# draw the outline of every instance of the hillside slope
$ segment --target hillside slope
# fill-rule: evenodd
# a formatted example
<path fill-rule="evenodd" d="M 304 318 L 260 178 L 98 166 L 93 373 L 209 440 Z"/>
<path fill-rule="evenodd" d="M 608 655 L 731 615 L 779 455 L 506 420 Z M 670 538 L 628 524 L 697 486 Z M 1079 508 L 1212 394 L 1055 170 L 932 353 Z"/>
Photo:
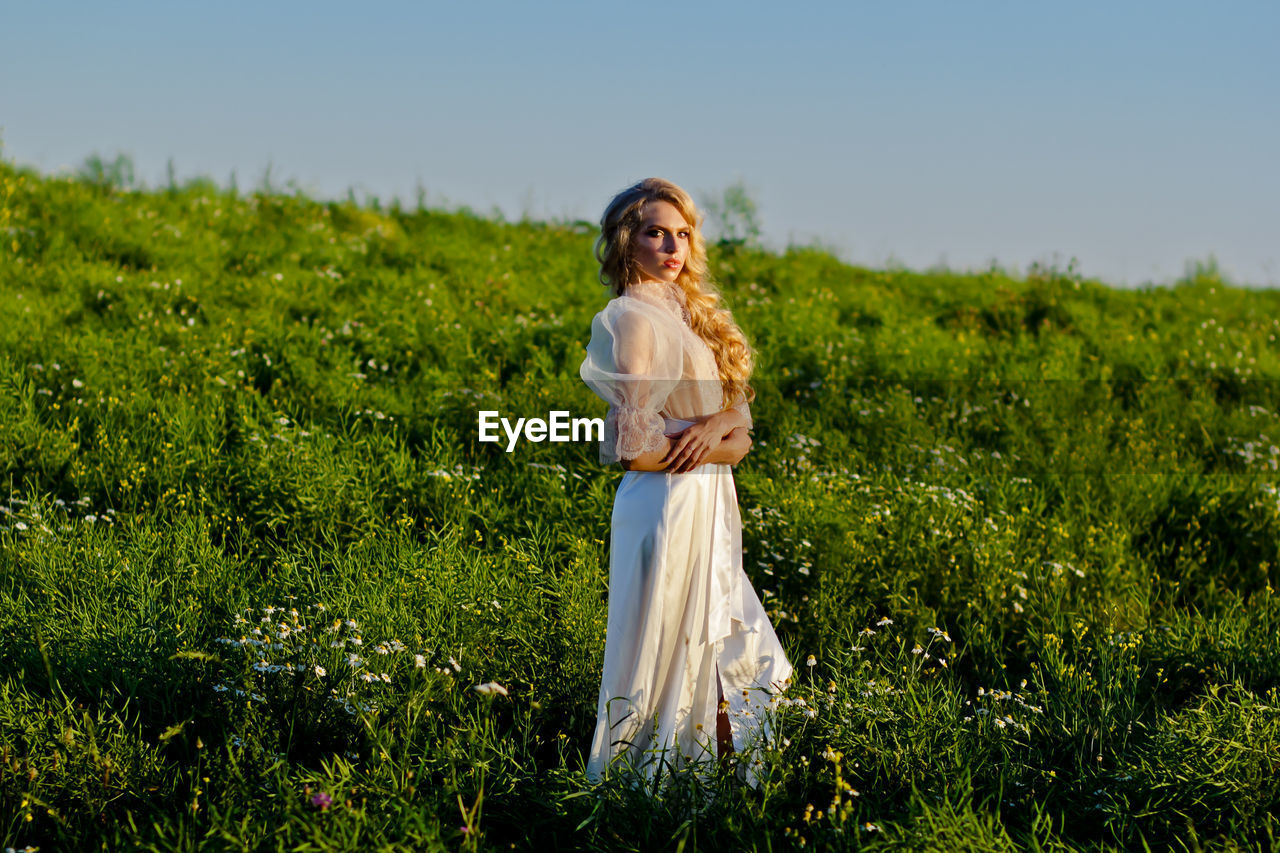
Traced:
<path fill-rule="evenodd" d="M 592 316 L 607 299 L 595 278 L 590 223 L 495 222 L 466 212 L 364 207 L 280 194 L 234 194 L 200 182 L 167 190 L 132 192 L 0 166 L 0 819 L 4 846 L 251 849 L 648 848 L 773 849 L 802 845 L 971 848 L 1266 844 L 1280 828 L 1280 607 L 1279 296 L 1200 277 L 1174 288 L 1127 292 L 1056 269 L 1011 276 L 854 268 L 812 248 L 775 254 L 727 245 L 712 255 L 715 280 L 758 353 L 755 447 L 737 471 L 748 572 L 804 675 L 780 708 L 763 791 L 718 776 L 710 803 L 691 782 L 654 801 L 615 785 L 583 797 L 582 757 L 592 730 L 603 642 L 609 512 L 619 472 L 601 469 L 591 443 L 495 445 L 476 440 L 479 410 L 531 418 L 557 409 L 598 418 L 604 407 L 576 378 Z M 495 681 L 506 695 L 471 688 Z"/>

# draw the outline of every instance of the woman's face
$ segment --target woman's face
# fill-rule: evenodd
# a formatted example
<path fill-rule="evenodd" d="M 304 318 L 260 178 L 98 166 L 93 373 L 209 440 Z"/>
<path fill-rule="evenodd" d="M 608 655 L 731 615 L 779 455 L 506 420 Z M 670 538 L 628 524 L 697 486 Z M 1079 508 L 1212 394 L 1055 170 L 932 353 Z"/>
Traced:
<path fill-rule="evenodd" d="M 656 201 L 645 204 L 642 217 L 642 225 L 632 241 L 632 259 L 640 271 L 641 280 L 674 282 L 688 258 L 692 228 L 675 206 L 665 201 Z"/>

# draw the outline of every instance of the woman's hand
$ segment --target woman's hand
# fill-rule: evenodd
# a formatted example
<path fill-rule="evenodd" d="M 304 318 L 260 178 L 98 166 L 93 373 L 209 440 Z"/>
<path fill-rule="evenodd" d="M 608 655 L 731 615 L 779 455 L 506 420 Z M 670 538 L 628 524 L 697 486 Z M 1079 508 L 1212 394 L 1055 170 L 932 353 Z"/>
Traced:
<path fill-rule="evenodd" d="M 735 465 L 739 463 L 751 449 L 753 442 L 745 428 L 739 427 L 733 429 L 702 456 L 699 462 L 688 465 L 680 469 L 669 467 L 664 469 L 671 473 L 680 473 L 690 470 L 698 464 L 722 464 Z M 676 439 L 672 437 L 674 454 Z"/>
<path fill-rule="evenodd" d="M 710 418 L 705 421 L 691 425 L 674 436 L 669 436 L 673 442 L 672 448 L 662 461 L 666 471 L 673 473 L 685 473 L 707 460 L 708 455 L 718 448 L 724 439 L 718 420 Z"/>
<path fill-rule="evenodd" d="M 621 467 L 630 471 L 684 473 L 701 464 L 738 464 L 751 449 L 752 441 L 745 427 L 733 427 L 727 432 L 723 432 L 727 420 L 713 416 L 705 421 L 690 426 L 674 435 L 667 436 L 668 449 L 650 451 L 630 460 L 620 460 Z"/>

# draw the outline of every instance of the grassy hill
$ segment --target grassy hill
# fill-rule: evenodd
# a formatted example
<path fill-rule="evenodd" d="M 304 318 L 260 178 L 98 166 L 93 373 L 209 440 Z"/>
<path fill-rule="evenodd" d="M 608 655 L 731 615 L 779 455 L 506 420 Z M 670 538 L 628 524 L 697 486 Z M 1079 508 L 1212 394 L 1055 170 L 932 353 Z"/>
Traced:
<path fill-rule="evenodd" d="M 1120 291 L 1061 269 L 967 274 L 858 269 L 810 248 L 775 254 L 729 245 L 714 250 L 711 269 L 758 354 L 755 447 L 737 471 L 747 569 L 801 674 L 781 708 L 760 791 L 719 775 L 707 790 L 685 778 L 658 799 L 583 781 L 603 649 L 609 512 L 620 471 L 600 468 L 593 444 L 522 443 L 512 452 L 476 441 L 479 409 L 526 417 L 560 409 L 598 418 L 605 408 L 576 378 L 592 316 L 607 299 L 595 279 L 590 223 L 501 222 L 462 212 L 331 203 L 280 193 L 235 193 L 202 181 L 150 192 L 38 175 L 0 162 L 0 832 L 4 846 L 56 849 L 786 849 L 1243 848 L 1272 846 L 1280 829 L 1280 421 L 1280 296 L 1228 286 L 1207 269 L 1174 288 Z"/>

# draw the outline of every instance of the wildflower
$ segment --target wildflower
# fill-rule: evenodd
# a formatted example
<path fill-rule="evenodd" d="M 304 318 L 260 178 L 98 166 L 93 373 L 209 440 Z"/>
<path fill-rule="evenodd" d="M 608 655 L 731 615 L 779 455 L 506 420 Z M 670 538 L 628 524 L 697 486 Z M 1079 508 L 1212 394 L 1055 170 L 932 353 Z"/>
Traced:
<path fill-rule="evenodd" d="M 452 655 L 449 659 L 449 662 L 455 672 L 461 672 L 461 666 Z"/>
<path fill-rule="evenodd" d="M 811 667 L 816 666 L 817 661 L 814 655 L 810 654 L 806 660 L 806 666 Z"/>
<path fill-rule="evenodd" d="M 415 654 L 414 657 L 415 668 L 425 668 L 426 664 L 425 657 L 421 654 Z"/>
<path fill-rule="evenodd" d="M 386 683 L 391 683 L 392 679 L 388 673 L 382 672 L 379 677 Z"/>
<path fill-rule="evenodd" d="M 877 627 L 881 627 L 893 624 L 893 620 L 889 617 L 885 617 L 880 620 L 876 623 Z"/>
<path fill-rule="evenodd" d="M 473 686 L 473 690 L 483 695 L 496 695 L 508 696 L 508 690 L 503 686 L 496 682 L 487 682 Z"/>
<path fill-rule="evenodd" d="M 332 799 L 331 795 L 325 792 L 319 792 L 312 796 L 310 801 L 312 806 L 322 811 L 327 810 L 332 804 Z"/>
<path fill-rule="evenodd" d="M 314 665 L 314 671 L 315 675 L 322 678 L 326 676 L 327 672 L 324 667 L 318 665 Z"/>

